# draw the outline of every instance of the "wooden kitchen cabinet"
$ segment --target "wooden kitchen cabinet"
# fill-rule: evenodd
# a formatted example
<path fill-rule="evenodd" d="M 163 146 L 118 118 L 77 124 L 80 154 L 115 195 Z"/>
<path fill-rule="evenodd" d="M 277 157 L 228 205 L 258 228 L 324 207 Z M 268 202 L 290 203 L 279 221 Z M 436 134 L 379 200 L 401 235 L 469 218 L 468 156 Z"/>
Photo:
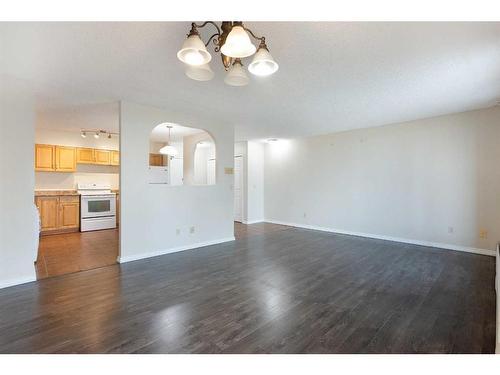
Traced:
<path fill-rule="evenodd" d="M 40 213 L 41 229 L 42 232 L 47 231 L 56 230 L 58 226 L 58 211 L 59 197 L 46 196 L 48 197 L 37 197 L 35 200 L 36 205 Z"/>
<path fill-rule="evenodd" d="M 149 165 L 152 166 L 165 166 L 166 164 L 164 159 L 164 155 L 160 154 L 149 153 Z"/>
<path fill-rule="evenodd" d="M 76 164 L 86 164 L 109 165 L 118 166 L 120 161 L 120 155 L 119 151 L 88 148 L 40 144 L 35 144 L 35 171 L 60 172 L 76 172 Z"/>
<path fill-rule="evenodd" d="M 115 150 L 111 151 L 111 165 L 118 166 L 120 163 L 120 155 L 119 151 L 113 151 Z"/>
<path fill-rule="evenodd" d="M 59 199 L 59 204 L 58 208 L 59 210 L 58 225 L 58 229 L 79 228 L 80 222 L 80 205 L 78 196 L 60 196 Z"/>
<path fill-rule="evenodd" d="M 51 145 L 39 144 L 35 144 L 35 171 L 55 171 L 55 146 Z"/>
<path fill-rule="evenodd" d="M 95 149 L 94 151 L 95 155 L 95 159 L 94 163 L 97 164 L 106 165 L 110 165 L 111 163 L 111 151 L 109 150 L 105 150 Z"/>
<path fill-rule="evenodd" d="M 77 148 L 77 163 L 88 164 L 93 164 L 95 160 L 95 153 L 93 148 Z"/>
<path fill-rule="evenodd" d="M 61 172 L 72 172 L 76 171 L 76 149 L 73 147 L 36 144 L 35 147 L 35 171 L 45 171 L 52 172 L 56 171 Z"/>
<path fill-rule="evenodd" d="M 79 196 L 70 196 L 63 195 L 59 196 L 39 196 L 35 197 L 35 203 L 40 213 L 41 231 L 42 234 L 78 231 L 80 226 L 80 201 Z"/>
<path fill-rule="evenodd" d="M 76 148 L 72 147 L 62 146 L 55 146 L 55 153 L 56 159 L 55 166 L 55 170 L 59 172 L 72 172 L 76 171 Z"/>

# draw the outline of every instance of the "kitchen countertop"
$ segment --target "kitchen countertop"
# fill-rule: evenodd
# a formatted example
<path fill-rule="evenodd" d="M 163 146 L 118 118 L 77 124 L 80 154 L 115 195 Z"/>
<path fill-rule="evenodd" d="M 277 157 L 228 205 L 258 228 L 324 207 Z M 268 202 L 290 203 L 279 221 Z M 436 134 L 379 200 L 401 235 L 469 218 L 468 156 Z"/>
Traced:
<path fill-rule="evenodd" d="M 79 196 L 79 193 L 75 190 L 67 189 L 69 190 L 54 190 L 48 189 L 50 190 L 35 190 L 35 197 L 38 196 Z M 119 190 L 117 189 L 112 189 L 113 194 L 114 193 L 119 194 Z"/>
<path fill-rule="evenodd" d="M 77 196 L 79 195 L 77 191 L 75 190 L 35 190 L 35 196 Z"/>

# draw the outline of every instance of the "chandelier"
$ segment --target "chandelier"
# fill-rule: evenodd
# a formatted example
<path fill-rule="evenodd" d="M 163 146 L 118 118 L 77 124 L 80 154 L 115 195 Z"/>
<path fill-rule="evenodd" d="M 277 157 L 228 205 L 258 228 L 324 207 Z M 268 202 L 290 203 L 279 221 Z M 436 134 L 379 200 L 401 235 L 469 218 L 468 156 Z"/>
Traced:
<path fill-rule="evenodd" d="M 265 41 L 265 37 L 258 37 L 249 29 L 244 26 L 242 22 L 236 21 L 222 21 L 220 28 L 215 22 L 207 21 L 201 24 L 192 23 L 190 31 L 177 55 L 178 59 L 187 65 L 185 72 L 188 77 L 198 81 L 209 81 L 215 76 L 209 64 L 212 58 L 207 48 L 211 41 L 214 45 L 214 51 L 221 53 L 222 63 L 227 73 L 224 82 L 232 86 L 245 86 L 250 82 L 243 64 L 242 59 L 253 55 L 253 59 L 248 66 L 248 71 L 257 76 L 268 76 L 278 71 L 278 65 L 271 55 Z M 215 27 L 216 31 L 205 44 L 201 39 L 198 29 L 204 28 L 207 24 Z M 250 36 L 260 42 L 257 49 L 251 41 Z"/>
<path fill-rule="evenodd" d="M 177 149 L 173 146 L 171 144 L 171 130 L 173 127 L 172 125 L 168 125 L 166 126 L 168 129 L 168 140 L 165 146 L 160 149 L 159 152 L 162 154 L 172 157 L 176 156 L 178 153 Z"/>

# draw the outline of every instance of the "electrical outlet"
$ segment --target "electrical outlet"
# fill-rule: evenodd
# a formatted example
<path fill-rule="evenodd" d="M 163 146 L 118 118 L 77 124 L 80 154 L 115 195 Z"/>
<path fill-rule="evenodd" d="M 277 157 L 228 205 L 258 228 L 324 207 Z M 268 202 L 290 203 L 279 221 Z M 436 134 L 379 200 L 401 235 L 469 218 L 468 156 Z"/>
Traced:
<path fill-rule="evenodd" d="M 487 239 L 488 235 L 488 231 L 484 229 L 481 229 L 479 232 L 479 237 L 482 239 Z"/>
<path fill-rule="evenodd" d="M 179 228 L 177 228 L 176 231 L 176 235 L 180 235 L 180 231 L 181 232 Z"/>
<path fill-rule="evenodd" d="M 193 234 L 195 231 L 195 227 L 193 226 L 191 227 L 190 228 L 190 234 Z"/>
<path fill-rule="evenodd" d="M 448 227 L 448 233 L 450 234 L 454 233 L 454 228 L 452 227 Z"/>

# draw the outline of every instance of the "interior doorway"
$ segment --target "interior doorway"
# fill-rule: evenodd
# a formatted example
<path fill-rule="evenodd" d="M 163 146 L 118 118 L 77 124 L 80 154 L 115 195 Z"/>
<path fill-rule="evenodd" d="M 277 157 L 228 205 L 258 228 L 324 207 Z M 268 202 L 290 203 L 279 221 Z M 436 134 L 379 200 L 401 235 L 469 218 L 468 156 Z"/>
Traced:
<path fill-rule="evenodd" d="M 117 103 L 67 108 L 41 114 L 37 118 L 35 129 L 34 159 L 35 181 L 34 202 L 38 213 L 39 221 L 36 226 L 39 233 L 38 249 L 35 262 L 35 268 L 38 279 L 50 277 L 107 266 L 117 263 L 119 244 L 120 193 L 119 184 L 120 161 L 119 128 L 119 109 Z M 88 124 L 95 124 L 95 128 L 87 129 Z"/>
<path fill-rule="evenodd" d="M 243 171 L 244 165 L 242 156 L 235 156 L 234 159 L 234 221 L 242 223 L 243 221 L 243 208 L 244 190 Z"/>

